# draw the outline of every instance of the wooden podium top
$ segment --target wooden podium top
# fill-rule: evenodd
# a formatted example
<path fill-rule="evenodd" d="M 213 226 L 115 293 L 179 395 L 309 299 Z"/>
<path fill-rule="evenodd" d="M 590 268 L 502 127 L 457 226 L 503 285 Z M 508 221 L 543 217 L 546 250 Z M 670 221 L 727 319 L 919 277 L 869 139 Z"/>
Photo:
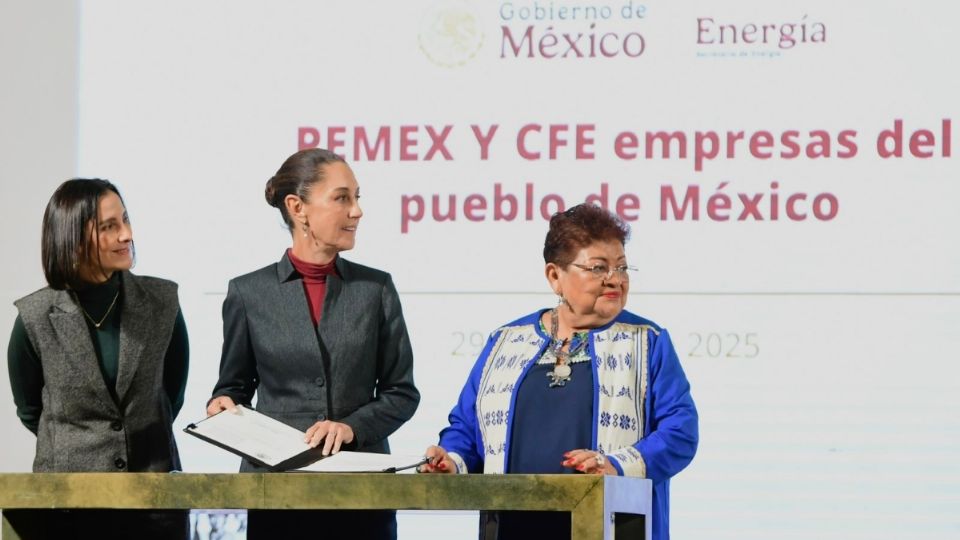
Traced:
<path fill-rule="evenodd" d="M 327 473 L 243 473 L 221 474 L 171 473 L 2 473 L 0 477 L 0 509 L 101 508 L 128 509 L 189 509 L 194 508 L 281 509 L 389 509 L 412 510 L 542 510 L 571 512 L 574 539 L 612 538 L 611 512 L 650 515 L 651 484 L 649 480 L 595 475 L 436 475 L 367 473 L 359 474 Z"/>

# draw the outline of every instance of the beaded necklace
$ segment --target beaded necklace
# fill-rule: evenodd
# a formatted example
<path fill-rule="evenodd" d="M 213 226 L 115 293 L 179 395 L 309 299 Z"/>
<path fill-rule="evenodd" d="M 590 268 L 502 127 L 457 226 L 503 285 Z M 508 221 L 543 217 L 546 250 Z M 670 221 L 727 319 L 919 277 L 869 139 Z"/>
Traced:
<path fill-rule="evenodd" d="M 557 336 L 558 332 L 558 313 L 556 308 L 551 310 L 551 329 L 550 334 L 551 342 L 547 349 L 555 356 L 555 362 L 553 370 L 546 374 L 550 382 L 548 387 L 563 387 L 567 382 L 571 380 L 572 369 L 570 365 L 570 359 L 578 355 L 585 349 L 587 340 L 585 335 L 577 334 L 580 338 L 575 347 L 572 347 L 565 351 L 563 350 L 569 339 L 560 340 Z"/>

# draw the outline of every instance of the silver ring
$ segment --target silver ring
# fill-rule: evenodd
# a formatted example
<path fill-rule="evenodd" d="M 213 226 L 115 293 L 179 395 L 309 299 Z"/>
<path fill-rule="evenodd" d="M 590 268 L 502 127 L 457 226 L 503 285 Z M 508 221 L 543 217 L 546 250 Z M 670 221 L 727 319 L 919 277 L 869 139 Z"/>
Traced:
<path fill-rule="evenodd" d="M 594 457 L 596 461 L 598 467 L 604 467 L 605 461 L 605 457 L 602 453 L 597 452 Z"/>

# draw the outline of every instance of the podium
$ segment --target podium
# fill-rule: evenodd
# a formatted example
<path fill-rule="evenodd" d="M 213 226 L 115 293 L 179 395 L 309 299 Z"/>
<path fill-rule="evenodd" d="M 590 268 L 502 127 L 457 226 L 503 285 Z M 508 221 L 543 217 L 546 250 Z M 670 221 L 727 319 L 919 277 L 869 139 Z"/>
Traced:
<path fill-rule="evenodd" d="M 189 473 L 0 473 L 0 510 L 35 509 L 123 509 L 127 510 L 162 509 L 320 509 L 475 510 L 562 511 L 571 513 L 571 537 L 576 540 L 614 540 L 615 529 L 631 529 L 631 538 L 651 538 L 651 481 L 643 479 L 593 475 L 495 475 L 272 473 L 199 474 Z M 20 539 L 17 522 L 4 512 L 1 532 L 3 540 Z"/>

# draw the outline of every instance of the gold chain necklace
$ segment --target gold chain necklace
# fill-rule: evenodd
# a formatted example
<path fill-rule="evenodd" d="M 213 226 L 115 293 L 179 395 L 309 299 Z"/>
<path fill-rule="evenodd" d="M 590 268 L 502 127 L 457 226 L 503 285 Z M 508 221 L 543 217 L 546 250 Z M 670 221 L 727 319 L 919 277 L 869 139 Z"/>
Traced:
<path fill-rule="evenodd" d="M 101 326 L 105 321 L 112 311 L 114 307 L 119 296 L 119 288 L 113 300 L 105 313 L 99 322 L 95 321 L 83 307 L 78 300 L 78 304 L 81 310 L 88 320 L 99 330 Z"/>

